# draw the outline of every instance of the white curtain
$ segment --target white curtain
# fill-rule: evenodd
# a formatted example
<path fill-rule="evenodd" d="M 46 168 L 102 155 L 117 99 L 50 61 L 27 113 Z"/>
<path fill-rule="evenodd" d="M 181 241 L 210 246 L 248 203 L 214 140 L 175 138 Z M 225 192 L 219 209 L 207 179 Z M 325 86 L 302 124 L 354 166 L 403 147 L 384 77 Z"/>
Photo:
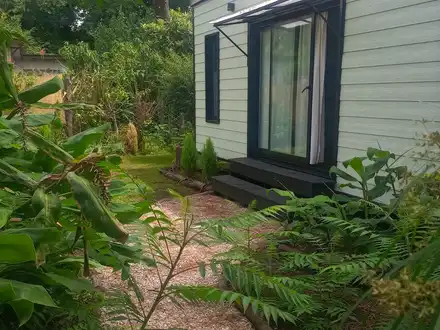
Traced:
<path fill-rule="evenodd" d="M 272 40 L 272 92 L 271 131 L 270 149 L 274 151 L 290 154 L 292 151 L 292 125 L 293 115 L 292 106 L 293 102 L 292 85 L 294 78 L 294 51 L 293 46 L 295 43 L 295 34 L 293 29 L 288 29 L 281 27 L 276 27 L 272 29 L 273 42 Z"/>
<path fill-rule="evenodd" d="M 311 38 L 311 24 L 300 25 L 298 57 L 298 72 L 296 88 L 293 92 L 296 96 L 296 100 L 294 108 L 295 116 L 294 128 L 295 130 L 294 148 L 292 153 L 296 156 L 303 157 L 307 157 L 308 117 L 309 89 L 305 89 L 309 86 L 310 60 Z"/>
<path fill-rule="evenodd" d="M 325 123 L 324 112 L 324 84 L 326 53 L 327 27 L 326 23 L 318 14 L 316 21 L 315 44 L 314 69 L 312 106 L 311 134 L 310 164 L 316 164 L 324 162 L 324 147 L 325 143 L 324 136 Z M 322 14 L 327 20 L 327 13 Z"/>
<path fill-rule="evenodd" d="M 270 149 L 274 151 L 295 155 L 301 157 L 307 157 L 307 151 L 308 90 L 303 91 L 309 84 L 311 37 L 311 21 L 304 20 L 285 24 L 273 29 L 272 88 L 272 95 L 271 142 Z"/>

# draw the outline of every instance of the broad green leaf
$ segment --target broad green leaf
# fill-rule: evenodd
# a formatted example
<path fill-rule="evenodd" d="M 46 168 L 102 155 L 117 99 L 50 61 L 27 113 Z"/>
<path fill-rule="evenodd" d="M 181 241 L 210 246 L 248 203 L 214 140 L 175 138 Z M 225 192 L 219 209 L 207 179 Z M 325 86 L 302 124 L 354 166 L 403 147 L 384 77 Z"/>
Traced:
<path fill-rule="evenodd" d="M 47 154 L 40 149 L 34 154 L 32 161 L 32 163 L 33 167 L 42 169 L 43 171 L 48 173 L 51 172 L 55 172 L 54 168 L 58 165 L 64 168 L 64 164 L 59 164 L 57 161 L 52 158 L 47 156 Z"/>
<path fill-rule="evenodd" d="M 344 171 L 340 169 L 335 166 L 332 166 L 329 171 L 331 173 L 329 174 L 334 174 L 338 176 L 347 181 L 355 182 L 358 181 L 358 180 L 349 174 Z"/>
<path fill-rule="evenodd" d="M 72 263 L 73 264 L 83 264 L 84 262 L 84 258 L 82 257 L 67 257 L 54 263 L 59 265 Z M 99 268 L 103 266 L 99 263 L 91 259 L 89 259 L 89 266 L 92 267 Z"/>
<path fill-rule="evenodd" d="M 9 94 L 14 106 L 18 101 L 18 94 L 15 86 L 13 82 L 12 73 L 12 67 L 7 61 L 7 57 L 6 42 L 2 42 L 0 46 L 2 48 L 0 52 L 0 79 L 3 82 L 2 87 L 5 90 L 1 94 L 5 95 Z"/>
<path fill-rule="evenodd" d="M 366 177 L 367 180 L 371 179 L 388 163 L 388 159 L 375 159 L 373 164 L 371 164 L 365 167 L 365 171 Z"/>
<path fill-rule="evenodd" d="M 26 125 L 29 127 L 38 127 L 42 126 L 49 125 L 55 120 L 59 117 L 54 113 L 45 113 L 43 114 L 30 114 L 26 116 Z"/>
<path fill-rule="evenodd" d="M 4 161 L 5 160 L 0 159 L 0 173 L 8 177 L 17 183 L 24 186 L 28 188 L 34 189 L 37 185 L 37 182 L 24 173 L 20 171 L 16 168 L 10 165 Z"/>
<path fill-rule="evenodd" d="M 121 213 L 132 212 L 136 212 L 137 210 L 136 206 L 131 204 L 124 204 L 116 203 L 112 203 L 110 207 L 110 210 L 115 213 Z"/>
<path fill-rule="evenodd" d="M 53 104 L 41 102 L 36 102 L 32 104 L 34 105 L 32 106 L 42 109 L 46 109 L 67 110 L 75 111 L 82 110 L 93 110 L 96 106 L 88 104 L 80 103 L 76 103 L 72 104 L 66 103 L 57 103 Z"/>
<path fill-rule="evenodd" d="M 269 190 L 276 192 L 275 193 L 282 197 L 294 198 L 296 196 L 293 193 L 293 192 L 285 190 L 275 189 L 274 188 Z"/>
<path fill-rule="evenodd" d="M 57 161 L 64 164 L 71 164 L 74 160 L 72 156 L 64 150 L 55 144 L 45 138 L 41 135 L 29 129 L 24 132 L 25 137 L 30 141 L 38 148 L 42 151 L 47 155 Z"/>
<path fill-rule="evenodd" d="M 58 119 L 55 113 L 46 113 L 42 114 L 26 114 L 26 127 L 38 127 L 52 124 L 52 123 Z M 15 118 L 10 119 L 0 118 L 0 127 L 14 130 L 15 132 L 22 133 L 23 131 L 23 124 L 21 119 Z"/>
<path fill-rule="evenodd" d="M 106 155 L 106 160 L 112 164 L 116 166 L 119 166 L 121 164 L 122 160 L 121 156 L 117 155 L 108 155 L 107 157 Z"/>
<path fill-rule="evenodd" d="M 8 149 L 13 148 L 17 148 L 22 142 L 20 139 L 20 135 L 16 132 L 10 129 L 0 129 L 0 148 Z"/>
<path fill-rule="evenodd" d="M 110 242 L 110 246 L 112 251 L 117 253 L 124 257 L 128 258 L 127 262 L 138 263 L 142 263 L 148 266 L 152 267 L 156 266 L 156 262 L 152 259 L 148 257 L 144 256 L 142 249 L 143 248 L 137 248 L 130 246 L 114 242 Z"/>
<path fill-rule="evenodd" d="M 11 284 L 6 282 L 1 282 L 0 285 L 0 302 L 6 302 L 15 299 L 15 293 Z"/>
<path fill-rule="evenodd" d="M 94 229 L 120 241 L 125 242 L 128 238 L 128 233 L 119 221 L 114 216 L 96 193 L 95 189 L 93 189 L 89 181 L 79 176 L 72 172 L 67 173 L 67 179 L 71 186 L 73 195 L 81 210 L 81 212 L 85 219 L 91 223 Z"/>
<path fill-rule="evenodd" d="M 0 233 L 1 240 L 4 235 L 25 235 L 31 238 L 32 242 L 36 245 L 57 242 L 61 239 L 61 231 L 54 227 L 48 227 L 46 228 L 25 228 L 9 229 Z"/>
<path fill-rule="evenodd" d="M 52 194 L 47 194 L 41 189 L 37 189 L 34 193 L 32 200 L 32 206 L 37 215 L 37 219 L 44 219 L 50 223 L 54 223 L 54 222 L 58 221 L 58 217 L 60 216 L 61 210 L 61 203 L 58 197 Z"/>
<path fill-rule="evenodd" d="M 55 77 L 39 85 L 33 87 L 18 94 L 18 99 L 23 102 L 27 104 L 32 104 L 37 102 L 43 98 L 49 95 L 53 94 L 57 92 L 63 88 L 63 83 L 61 79 L 57 75 Z M 7 100 L 0 103 L 0 110 L 5 109 L 11 109 L 15 107 L 16 101 L 12 97 Z"/>
<path fill-rule="evenodd" d="M 349 165 L 364 181 L 365 178 L 365 169 L 361 158 L 359 157 L 355 157 L 350 160 Z"/>
<path fill-rule="evenodd" d="M 0 237 L 0 263 L 9 264 L 14 264 L 27 262 L 32 261 L 36 262 L 36 254 L 33 242 L 30 236 L 23 234 L 3 234 L 8 231 L 4 231 Z"/>
<path fill-rule="evenodd" d="M 0 229 L 5 226 L 12 212 L 12 210 L 10 209 L 4 208 L 0 208 Z"/>
<path fill-rule="evenodd" d="M 361 190 L 362 190 L 362 187 L 354 185 L 355 184 L 349 183 L 343 183 L 345 184 L 340 184 L 339 187 L 342 188 L 347 187 L 352 189 Z"/>
<path fill-rule="evenodd" d="M 38 171 L 38 169 L 34 166 L 32 162 L 24 159 L 23 158 L 9 157 L 4 157 L 3 160 L 12 166 L 16 167 L 18 169 L 26 171 L 34 171 L 34 170 Z"/>
<path fill-rule="evenodd" d="M 63 144 L 63 148 L 68 151 L 75 157 L 82 155 L 85 151 L 90 145 L 99 141 L 103 136 L 111 127 L 109 123 L 86 130 L 82 132 L 67 139 L 65 143 Z"/>
<path fill-rule="evenodd" d="M 34 311 L 34 303 L 31 302 L 27 300 L 21 299 L 16 299 L 18 300 L 9 301 L 8 303 L 13 309 L 16 314 L 19 321 L 19 325 L 20 327 L 29 321 Z"/>
<path fill-rule="evenodd" d="M 53 273 L 45 273 L 47 274 L 44 274 L 57 283 L 66 287 L 71 291 L 74 292 L 90 291 L 94 291 L 95 289 L 91 282 L 85 279 L 71 278 Z"/>
<path fill-rule="evenodd" d="M 52 307 L 57 307 L 48 293 L 45 288 L 39 285 L 35 285 L 17 281 L 6 279 L 0 278 L 0 286 L 3 284 L 10 284 L 15 292 L 15 300 L 19 300 L 21 299 L 29 301 L 35 304 L 37 304 Z"/>
<path fill-rule="evenodd" d="M 388 186 L 384 184 L 378 184 L 380 185 L 376 185 L 371 189 L 366 192 L 371 201 L 372 200 L 376 199 L 382 196 L 388 192 L 391 188 Z"/>

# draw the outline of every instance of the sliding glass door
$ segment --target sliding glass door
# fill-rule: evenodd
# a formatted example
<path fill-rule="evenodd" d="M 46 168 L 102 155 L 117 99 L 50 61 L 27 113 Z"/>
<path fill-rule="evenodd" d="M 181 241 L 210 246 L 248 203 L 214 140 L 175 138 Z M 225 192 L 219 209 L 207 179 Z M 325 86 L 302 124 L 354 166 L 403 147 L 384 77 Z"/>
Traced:
<path fill-rule="evenodd" d="M 339 110 L 343 24 L 343 18 L 340 14 L 339 0 L 335 0 L 313 9 L 270 16 L 266 19 L 249 24 L 248 63 L 248 156 L 313 173 L 328 174 L 328 169 L 337 163 Z"/>
<path fill-rule="evenodd" d="M 260 37 L 260 97 L 259 130 L 259 148 L 279 153 L 291 155 L 306 159 L 308 155 L 309 117 L 310 83 L 313 19 L 309 17 L 305 17 L 298 20 L 285 22 L 262 29 Z"/>

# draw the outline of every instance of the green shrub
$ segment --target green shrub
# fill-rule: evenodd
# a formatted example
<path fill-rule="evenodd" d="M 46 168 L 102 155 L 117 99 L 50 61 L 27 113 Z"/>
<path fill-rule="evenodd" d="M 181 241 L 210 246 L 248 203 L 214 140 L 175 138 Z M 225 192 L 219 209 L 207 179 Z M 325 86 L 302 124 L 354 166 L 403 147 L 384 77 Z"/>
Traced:
<path fill-rule="evenodd" d="M 158 90 L 157 99 L 159 105 L 163 112 L 162 116 L 165 121 L 170 122 L 177 126 L 181 126 L 183 120 L 191 120 L 194 107 L 194 88 L 193 69 L 192 56 L 188 55 L 180 55 L 176 53 L 171 53 L 164 61 L 164 68 L 162 73 Z"/>
<path fill-rule="evenodd" d="M 212 177 L 216 175 L 218 171 L 217 164 L 217 157 L 212 140 L 208 136 L 208 138 L 202 151 L 201 158 L 202 169 L 203 175 L 204 180 L 209 181 Z"/>
<path fill-rule="evenodd" d="M 195 142 L 192 133 L 187 133 L 184 139 L 181 160 L 181 165 L 187 175 L 189 176 L 193 175 L 196 170 L 197 166 L 197 151 Z"/>

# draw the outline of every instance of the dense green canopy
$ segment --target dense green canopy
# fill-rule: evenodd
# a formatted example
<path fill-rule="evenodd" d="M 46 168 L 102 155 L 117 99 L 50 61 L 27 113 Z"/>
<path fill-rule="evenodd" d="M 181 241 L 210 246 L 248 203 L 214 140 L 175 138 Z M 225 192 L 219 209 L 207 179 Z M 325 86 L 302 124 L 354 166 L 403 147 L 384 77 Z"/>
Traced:
<path fill-rule="evenodd" d="M 11 15 L 20 17 L 23 29 L 32 29 L 32 35 L 48 52 L 57 53 L 59 48 L 63 46 L 64 42 L 75 43 L 81 41 L 93 43 L 93 32 L 101 25 L 106 25 L 113 19 L 121 14 L 130 19 L 131 23 L 147 23 L 154 18 L 154 13 L 151 0 L 3 0 L 0 4 L 0 11 L 4 11 Z M 189 0 L 170 0 L 170 8 L 186 10 L 189 5 Z"/>

